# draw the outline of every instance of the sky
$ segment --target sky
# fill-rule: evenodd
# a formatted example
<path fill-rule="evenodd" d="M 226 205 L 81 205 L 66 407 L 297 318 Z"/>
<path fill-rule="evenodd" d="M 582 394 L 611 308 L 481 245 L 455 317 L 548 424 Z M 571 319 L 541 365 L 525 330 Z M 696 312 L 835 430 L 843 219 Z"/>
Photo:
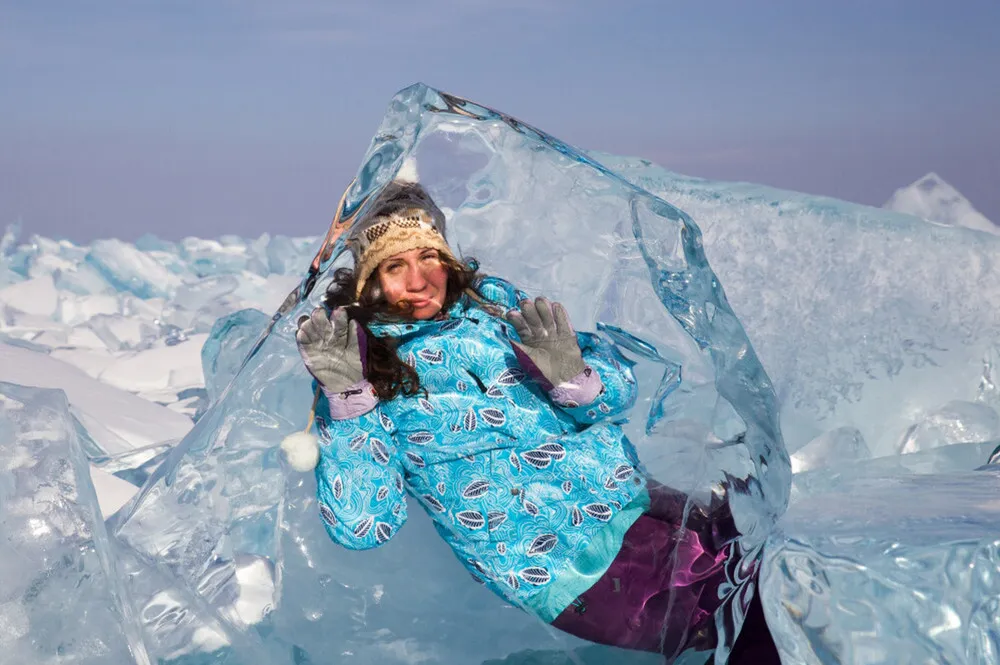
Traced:
<path fill-rule="evenodd" d="M 882 205 L 895 190 L 935 170 L 990 219 L 1000 220 L 1000 1 L 960 0 L 949 4 L 919 0 L 719 0 L 708 2 L 661 0 L 427 0 L 423 2 L 314 0 L 0 0 L 0 228 L 20 219 L 23 232 L 86 242 L 103 237 L 134 239 L 148 232 L 170 240 L 189 235 L 321 234 L 358 166 L 393 94 L 416 81 L 501 110 L 581 148 L 642 157 L 685 175 L 759 183 L 874 205 Z"/>

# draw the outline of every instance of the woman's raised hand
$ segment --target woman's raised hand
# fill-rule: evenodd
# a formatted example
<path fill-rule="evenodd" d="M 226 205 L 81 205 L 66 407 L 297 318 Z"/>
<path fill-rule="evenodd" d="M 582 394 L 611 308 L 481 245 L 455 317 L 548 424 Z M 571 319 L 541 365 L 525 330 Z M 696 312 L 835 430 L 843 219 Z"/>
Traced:
<path fill-rule="evenodd" d="M 298 349 L 307 369 L 317 381 L 332 392 L 343 392 L 363 379 L 363 369 L 358 334 L 358 326 L 350 321 L 346 311 L 342 309 L 334 310 L 331 321 L 323 307 L 317 307 L 309 316 L 300 317 L 296 338 Z"/>
<path fill-rule="evenodd" d="M 555 386 L 574 378 L 584 371 L 586 367 L 575 333 L 564 307 L 559 303 L 553 303 L 542 297 L 533 300 L 525 300 L 519 303 L 520 310 L 511 310 L 506 317 L 513 326 L 521 339 L 521 343 L 513 342 L 518 348 L 537 368 L 545 378 Z"/>

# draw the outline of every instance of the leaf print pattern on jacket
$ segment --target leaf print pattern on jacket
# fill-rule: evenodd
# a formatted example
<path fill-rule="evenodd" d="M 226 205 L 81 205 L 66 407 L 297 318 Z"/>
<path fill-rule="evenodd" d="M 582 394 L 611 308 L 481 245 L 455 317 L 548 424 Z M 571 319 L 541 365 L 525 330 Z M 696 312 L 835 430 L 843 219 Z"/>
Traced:
<path fill-rule="evenodd" d="M 631 444 L 612 419 L 620 419 L 635 402 L 636 390 L 631 365 L 612 344 L 593 334 L 577 333 L 584 360 L 599 376 L 604 388 L 592 404 L 559 406 L 520 368 L 510 342 L 517 334 L 501 315 L 527 296 L 502 280 L 487 277 L 477 285 L 479 293 L 494 305 L 489 311 L 465 298 L 451 308 L 445 320 L 370 324 L 371 334 L 398 338 L 400 357 L 410 360 L 428 394 L 394 399 L 355 419 L 330 420 L 324 396 L 319 397 L 317 425 L 321 442 L 321 459 L 316 471 L 321 518 L 332 540 L 353 550 L 376 547 L 390 540 L 406 521 L 405 488 L 429 514 L 441 534 L 470 573 L 508 600 L 522 606 L 540 589 L 559 577 L 614 515 L 645 487 Z"/>
<path fill-rule="evenodd" d="M 406 503 L 397 450 L 382 425 L 378 409 L 348 421 L 326 420 L 319 432 L 321 442 L 336 440 L 338 431 L 346 431 L 348 436 L 339 438 L 339 446 L 324 444 L 316 471 L 320 511 L 328 533 L 334 541 L 351 549 L 366 549 L 375 547 L 387 540 L 406 521 Z M 377 519 L 384 527 L 379 530 L 371 529 Z M 350 430 L 342 429 L 350 422 Z M 380 441 L 378 437 L 385 438 L 387 442 Z"/>

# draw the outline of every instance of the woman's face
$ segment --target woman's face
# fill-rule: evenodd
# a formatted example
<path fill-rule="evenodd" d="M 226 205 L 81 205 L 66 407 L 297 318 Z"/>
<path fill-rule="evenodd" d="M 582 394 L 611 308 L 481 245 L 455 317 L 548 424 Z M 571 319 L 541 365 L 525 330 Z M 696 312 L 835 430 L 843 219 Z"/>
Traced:
<path fill-rule="evenodd" d="M 380 263 L 376 271 L 381 289 L 388 302 L 393 306 L 405 311 L 414 318 L 420 320 L 431 319 L 441 311 L 447 292 L 448 271 L 441 261 L 437 250 L 417 248 L 391 256 Z"/>

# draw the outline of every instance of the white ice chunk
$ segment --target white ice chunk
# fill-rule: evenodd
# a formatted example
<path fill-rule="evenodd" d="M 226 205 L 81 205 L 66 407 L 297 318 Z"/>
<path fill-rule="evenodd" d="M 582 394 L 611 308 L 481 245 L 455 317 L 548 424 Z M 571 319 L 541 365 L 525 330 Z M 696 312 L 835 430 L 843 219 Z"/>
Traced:
<path fill-rule="evenodd" d="M 902 437 L 898 445 L 898 453 L 903 454 L 912 453 L 937 447 L 959 443 L 979 443 L 1000 438 L 1000 417 L 992 407 L 982 403 L 959 401 L 952 401 L 931 412 L 909 428 Z"/>
<path fill-rule="evenodd" d="M 128 317 L 117 315 L 96 315 L 89 320 L 88 325 L 109 350 L 115 351 L 135 349 L 152 343 L 158 334 L 158 328 L 138 317 Z"/>
<path fill-rule="evenodd" d="M 287 275 L 273 274 L 263 277 L 249 272 L 245 272 L 240 275 L 239 286 L 234 294 L 242 300 L 242 308 L 254 308 L 269 312 L 276 310 L 290 291 L 299 283 L 299 277 L 294 275 Z"/>
<path fill-rule="evenodd" d="M 235 573 L 238 585 L 238 597 L 232 606 L 232 610 L 238 617 L 238 621 L 244 625 L 251 625 L 261 622 L 273 608 L 275 601 L 275 570 L 273 565 L 267 558 L 249 555 L 240 555 L 235 560 Z"/>
<path fill-rule="evenodd" d="M 55 348 L 48 354 L 53 357 L 81 370 L 94 379 L 99 379 L 102 372 L 115 362 L 115 356 L 102 344 L 100 348 L 96 349 L 62 348 Z"/>
<path fill-rule="evenodd" d="M 60 294 L 55 314 L 56 320 L 71 326 L 84 322 L 97 315 L 114 315 L 119 313 L 121 308 L 118 297 L 110 294 L 79 295 L 69 294 Z"/>
<path fill-rule="evenodd" d="M 132 392 L 157 391 L 169 388 L 175 392 L 188 388 L 205 386 L 201 368 L 201 348 L 208 337 L 207 333 L 190 336 L 187 341 L 171 346 L 155 346 L 147 350 L 122 353 L 100 376 L 101 382 Z"/>
<path fill-rule="evenodd" d="M 90 473 L 102 514 L 106 518 L 111 516 L 136 494 L 139 488 L 111 474 L 107 473 L 96 467 L 90 466 Z"/>
<path fill-rule="evenodd" d="M 73 267 L 53 272 L 54 283 L 59 290 L 81 295 L 114 293 L 114 289 L 95 267 L 84 263 L 79 263 Z"/>
<path fill-rule="evenodd" d="M 120 294 L 123 315 L 138 317 L 142 320 L 153 323 L 161 314 L 166 301 L 162 298 L 153 298 L 143 299 L 131 294 Z"/>
<path fill-rule="evenodd" d="M 0 301 L 9 307 L 24 313 L 41 317 L 51 318 L 55 314 L 58 300 L 58 293 L 50 275 L 41 275 L 0 289 Z"/>
<path fill-rule="evenodd" d="M 51 328 L 44 330 L 30 337 L 32 343 L 39 346 L 49 348 L 57 348 L 67 346 L 69 337 L 69 328 L 54 323 Z"/>
<path fill-rule="evenodd" d="M 105 351 L 109 350 L 105 342 L 95 333 L 93 329 L 86 325 L 81 325 L 73 328 L 67 333 L 66 346 L 75 349 L 101 350 Z"/>
<path fill-rule="evenodd" d="M 21 232 L 22 223 L 18 221 L 6 226 L 4 232 L 0 237 L 0 257 L 4 257 L 8 254 L 13 253 L 16 245 L 18 236 Z"/>
<path fill-rule="evenodd" d="M 861 434 L 857 429 L 849 427 L 841 427 L 826 433 L 815 439 L 789 457 L 793 473 L 798 473 L 842 463 L 870 458 L 871 454 Z"/>
<path fill-rule="evenodd" d="M 59 271 L 74 270 L 76 261 L 62 257 L 54 253 L 49 253 L 43 250 L 39 254 L 31 266 L 28 273 L 30 278 L 34 278 L 44 276 L 51 276 Z"/>
<path fill-rule="evenodd" d="M 3 338 L 8 338 L 29 341 L 40 348 L 51 348 L 42 343 L 46 341 L 56 345 L 62 345 L 68 338 L 66 328 L 48 318 L 20 312 L 14 309 L 7 308 L 0 303 L 0 332 Z M 52 333 L 43 337 L 43 342 L 34 343 L 35 339 L 47 333 Z"/>
<path fill-rule="evenodd" d="M 213 277 L 207 277 L 192 283 L 186 284 L 178 288 L 177 292 L 171 303 L 174 307 L 195 311 L 215 303 L 238 288 L 238 280 L 232 274 Z"/>
<path fill-rule="evenodd" d="M 121 390 L 99 382 L 89 377 L 80 370 L 66 363 L 43 354 L 7 345 L 0 344 L 0 380 L 23 385 L 63 389 L 74 409 L 90 416 L 134 447 L 148 446 L 165 440 L 182 438 L 191 428 L 191 421 L 187 418 Z"/>
<path fill-rule="evenodd" d="M 181 285 L 181 278 L 149 253 L 142 252 L 132 245 L 118 240 L 112 239 L 95 241 L 85 260 L 92 266 L 111 284 L 118 290 L 130 292 L 142 298 L 162 297 L 169 296 Z"/>
<path fill-rule="evenodd" d="M 241 240 L 225 242 L 216 240 L 188 237 L 181 241 L 181 255 L 186 261 L 187 267 L 195 274 L 202 277 L 213 275 L 238 273 L 246 266 L 248 258 L 246 244 Z"/>
<path fill-rule="evenodd" d="M 931 172 L 909 185 L 897 190 L 883 206 L 887 209 L 915 216 L 928 221 L 953 226 L 960 226 L 1000 235 L 1000 228 L 976 209 L 966 197 L 935 173 Z"/>

